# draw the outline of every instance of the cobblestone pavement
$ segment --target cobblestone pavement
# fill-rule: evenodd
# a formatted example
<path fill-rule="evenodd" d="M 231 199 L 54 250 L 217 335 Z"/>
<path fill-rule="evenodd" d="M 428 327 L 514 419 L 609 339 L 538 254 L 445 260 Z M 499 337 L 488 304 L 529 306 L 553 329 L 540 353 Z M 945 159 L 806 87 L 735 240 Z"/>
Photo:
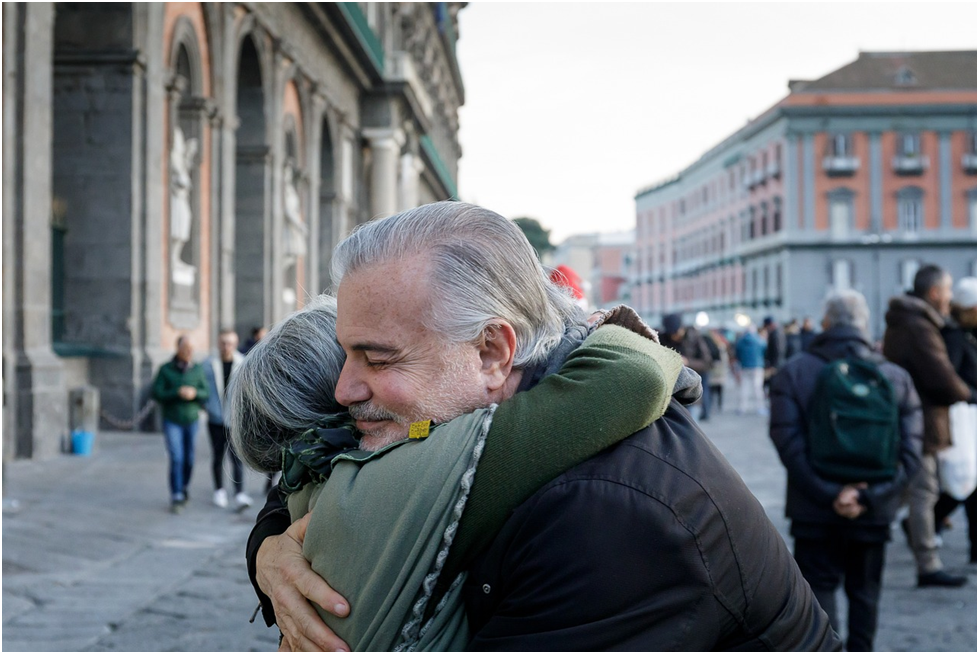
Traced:
<path fill-rule="evenodd" d="M 3 514 L 3 649 L 9 651 L 273 651 L 276 647 L 278 631 L 266 629 L 259 618 L 253 625 L 247 622 L 256 604 L 246 573 L 242 546 L 258 507 L 239 513 L 212 506 L 208 438 L 203 430 L 198 437 L 197 461 L 188 509 L 180 516 L 167 513 L 166 458 L 160 434 L 100 433 L 93 457 L 64 456 L 45 462 L 18 461 L 8 464 L 5 473 L 6 500 L 17 500 L 20 509 Z M 967 565 L 968 547 L 961 510 L 941 552 L 948 570 L 967 574 L 970 582 L 962 589 L 916 589 L 913 561 L 901 535 L 888 547 L 877 649 L 897 651 L 976 651 L 976 567 Z M 784 472 L 765 434 L 765 418 L 739 415 L 717 414 L 703 426 L 758 497 L 781 532 L 787 535 L 787 523 L 782 516 Z M 246 488 L 258 501 L 264 488 L 262 478 L 250 473 Z"/>

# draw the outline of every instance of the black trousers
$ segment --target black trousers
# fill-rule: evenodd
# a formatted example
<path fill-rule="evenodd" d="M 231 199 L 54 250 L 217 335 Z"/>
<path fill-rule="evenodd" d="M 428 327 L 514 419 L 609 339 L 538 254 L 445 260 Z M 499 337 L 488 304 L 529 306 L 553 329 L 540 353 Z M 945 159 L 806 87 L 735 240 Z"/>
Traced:
<path fill-rule="evenodd" d="M 943 522 L 960 504 L 964 506 L 968 524 L 971 549 L 971 561 L 976 561 L 977 535 L 977 493 L 975 489 L 970 496 L 965 500 L 960 501 L 942 492 L 934 509 L 936 531 L 940 531 Z"/>
<path fill-rule="evenodd" d="M 226 451 L 230 456 L 232 471 L 232 482 L 236 494 L 242 492 L 243 486 L 243 475 L 242 464 L 232 448 L 228 447 L 228 430 L 224 425 L 208 423 L 209 432 L 212 448 L 212 473 L 215 489 L 223 489 L 223 464 Z"/>
<path fill-rule="evenodd" d="M 795 558 L 803 575 L 809 583 L 818 601 L 829 617 L 834 630 L 841 633 L 836 602 L 836 590 L 842 581 L 849 606 L 846 651 L 872 651 L 878 620 L 878 609 L 884 560 L 885 542 L 858 542 L 842 536 L 823 539 L 795 538 Z"/>

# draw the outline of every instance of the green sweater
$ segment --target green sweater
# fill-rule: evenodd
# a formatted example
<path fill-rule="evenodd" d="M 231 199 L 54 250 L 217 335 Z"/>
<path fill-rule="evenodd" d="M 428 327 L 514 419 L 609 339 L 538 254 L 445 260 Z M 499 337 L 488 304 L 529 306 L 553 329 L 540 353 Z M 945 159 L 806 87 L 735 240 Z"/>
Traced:
<path fill-rule="evenodd" d="M 682 365 L 679 355 L 621 327 L 605 326 L 593 333 L 567 360 L 559 373 L 546 377 L 536 388 L 507 400 L 496 409 L 482 409 L 435 428 L 425 441 L 401 441 L 374 453 L 353 452 L 335 458 L 332 477 L 325 483 L 310 484 L 288 498 L 293 521 L 312 511 L 303 551 L 315 570 L 351 602 L 351 615 L 342 621 L 322 611 L 320 616 L 355 650 L 390 650 L 398 645 L 422 649 L 458 649 L 466 645 L 468 632 L 461 595 L 462 576 L 444 568 L 446 552 L 475 553 L 495 535 L 510 511 L 554 477 L 654 421 L 664 413 Z M 427 627 L 422 630 L 422 616 L 440 576 L 454 581 Z"/>
<path fill-rule="evenodd" d="M 208 388 L 203 369 L 199 364 L 191 363 L 182 373 L 177 366 L 174 359 L 161 366 L 153 383 L 152 396 L 161 405 L 164 420 L 180 425 L 188 425 L 198 420 L 199 415 L 208 397 Z M 196 399 L 187 401 L 179 397 L 178 391 L 181 386 L 190 386 L 195 388 L 197 392 Z"/>

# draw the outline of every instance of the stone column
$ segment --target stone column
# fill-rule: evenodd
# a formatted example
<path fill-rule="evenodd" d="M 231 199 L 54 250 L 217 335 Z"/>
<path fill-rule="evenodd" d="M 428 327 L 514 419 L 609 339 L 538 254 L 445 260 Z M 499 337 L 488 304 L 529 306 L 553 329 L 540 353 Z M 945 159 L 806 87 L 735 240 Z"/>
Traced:
<path fill-rule="evenodd" d="M 160 245 L 160 239 L 164 229 L 163 200 L 166 189 L 163 182 L 167 127 L 164 120 L 166 101 L 166 85 L 163 55 L 163 27 L 165 7 L 162 3 L 146 2 L 145 29 L 138 38 L 144 51 L 157 53 L 146 59 L 145 79 L 138 83 L 133 96 L 141 101 L 139 116 L 143 117 L 140 133 L 132 135 L 144 148 L 142 157 L 137 156 L 137 164 L 144 172 L 140 191 L 144 206 L 140 219 L 134 218 L 136 233 L 134 238 L 138 277 L 133 280 L 133 317 L 141 327 L 138 334 L 133 334 L 134 346 L 137 350 L 136 391 L 132 400 L 133 411 L 139 408 L 149 395 L 149 388 L 158 367 L 173 354 L 172 343 L 163 344 L 163 325 L 166 320 L 166 311 L 163 305 L 164 268 Z M 156 427 L 152 420 L 142 426 L 148 429 Z M 108 400 L 103 392 L 102 403 Z"/>
<path fill-rule="evenodd" d="M 373 217 L 394 215 L 398 210 L 398 170 L 400 150 L 406 141 L 403 132 L 396 128 L 368 128 L 363 130 L 363 134 L 370 142 L 372 161 L 370 210 Z"/>
<path fill-rule="evenodd" d="M 54 355 L 51 344 L 51 283 L 52 110 L 53 3 L 17 5 L 18 16 L 12 21 L 21 31 L 17 39 L 22 38 L 16 60 L 17 88 L 8 88 L 5 77 L 4 99 L 5 107 L 10 94 L 14 96 L 16 125 L 12 143 L 5 144 L 5 160 L 8 148 L 14 150 L 14 169 L 4 171 L 4 186 L 13 177 L 14 267 L 14 296 L 4 299 L 4 305 L 13 302 L 14 379 L 4 382 L 13 386 L 16 423 L 14 431 L 13 453 L 18 458 L 46 457 L 58 453 L 67 430 L 67 397 L 61 361 Z M 3 222 L 7 225 L 7 206 L 5 201 Z M 5 19 L 11 17 L 4 6 Z M 8 234 L 4 233 L 5 248 Z"/>
<path fill-rule="evenodd" d="M 237 85 L 235 81 L 238 42 L 233 36 L 235 32 L 235 19 L 231 6 L 220 4 L 220 73 L 216 87 L 219 109 L 224 117 L 220 133 L 221 153 L 217 166 L 220 170 L 220 200 L 218 256 L 214 264 L 219 268 L 218 285 L 218 317 L 220 325 L 234 327 L 236 318 L 235 257 L 235 230 L 236 132 L 239 123 L 236 113 L 236 97 Z"/>
<path fill-rule="evenodd" d="M 11 367 L 14 360 L 13 350 L 14 250 L 14 192 L 13 183 L 14 161 L 14 79 L 17 57 L 17 2 L 3 2 L 3 188 L 0 200 L 3 204 L 3 250 L 2 254 L 3 280 L 3 463 L 6 468 L 7 459 L 11 452 L 11 438 L 16 420 L 14 412 L 15 403 L 6 399 L 9 390 L 12 399 L 16 394 L 16 388 L 13 384 L 15 376 Z M 6 469 L 3 475 L 4 493 L 6 497 Z"/>
<path fill-rule="evenodd" d="M 403 211 L 419 205 L 419 190 L 420 176 L 424 169 L 424 163 L 413 153 L 408 152 L 402 155 L 400 159 L 399 209 Z"/>

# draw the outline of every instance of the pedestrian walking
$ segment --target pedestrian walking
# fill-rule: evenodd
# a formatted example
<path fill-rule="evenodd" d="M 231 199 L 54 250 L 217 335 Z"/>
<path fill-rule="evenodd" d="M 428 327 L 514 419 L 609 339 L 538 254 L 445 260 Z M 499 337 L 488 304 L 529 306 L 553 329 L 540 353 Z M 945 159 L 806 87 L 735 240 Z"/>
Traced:
<path fill-rule="evenodd" d="M 763 321 L 763 331 L 766 341 L 766 347 L 764 357 L 765 364 L 764 379 L 764 390 L 768 391 L 770 381 L 784 363 L 786 359 L 786 334 L 773 316 L 766 316 Z"/>
<path fill-rule="evenodd" d="M 219 354 L 208 358 L 203 367 L 208 387 L 208 396 L 205 406 L 208 416 L 208 427 L 212 450 L 212 475 L 214 487 L 213 503 L 220 508 L 226 508 L 229 503 L 228 493 L 224 486 L 223 471 L 226 452 L 231 462 L 231 479 L 235 494 L 235 508 L 241 510 L 252 505 L 253 499 L 244 492 L 242 463 L 233 449 L 229 447 L 229 434 L 224 410 L 226 390 L 232 375 L 244 359 L 244 355 L 237 350 L 239 340 L 235 330 L 225 329 L 218 334 Z"/>
<path fill-rule="evenodd" d="M 785 327 L 784 331 L 785 335 L 785 360 L 787 361 L 797 354 L 803 351 L 802 344 L 802 334 L 798 319 L 793 318 Z"/>
<path fill-rule="evenodd" d="M 767 413 L 763 388 L 765 368 L 765 354 L 766 344 L 753 325 L 749 325 L 744 333 L 737 341 L 735 345 L 736 358 L 740 369 L 739 380 L 739 410 L 743 415 L 754 411 L 763 415 Z"/>
<path fill-rule="evenodd" d="M 803 319 L 800 330 L 800 351 L 806 351 L 817 334 L 814 328 L 813 319 L 809 316 L 805 316 Z"/>
<path fill-rule="evenodd" d="M 163 414 L 163 428 L 169 461 L 169 484 L 171 495 L 171 511 L 178 514 L 187 502 L 187 487 L 191 478 L 194 461 L 194 449 L 200 411 L 208 397 L 208 390 L 202 367 L 193 361 L 193 345 L 189 336 L 183 335 L 177 339 L 177 351 L 172 360 L 161 366 L 154 381 L 152 394 L 154 399 L 161 405 Z"/>
<path fill-rule="evenodd" d="M 704 333 L 705 342 L 710 350 L 713 360 L 708 379 L 709 395 L 711 402 L 711 412 L 715 407 L 718 412 L 723 411 L 723 396 L 731 365 L 729 350 L 731 345 L 719 330 L 714 329 Z"/>
<path fill-rule="evenodd" d="M 976 389 L 965 383 L 956 372 L 950 360 L 941 332 L 949 315 L 952 292 L 952 278 L 946 271 L 935 265 L 927 265 L 918 270 L 910 294 L 891 298 L 885 318 L 887 325 L 883 341 L 883 354 L 891 361 L 904 368 L 910 373 L 922 401 L 924 421 L 922 466 L 911 482 L 909 490 L 909 513 L 907 525 L 918 571 L 918 586 L 962 586 L 966 581 L 965 577 L 945 573 L 938 551 L 934 518 L 934 510 L 939 494 L 937 454 L 951 444 L 949 424 L 949 406 L 957 402 L 976 403 Z"/>
<path fill-rule="evenodd" d="M 848 600 L 847 651 L 872 651 L 876 627 L 886 544 L 890 539 L 890 527 L 909 479 L 919 469 L 922 427 L 920 401 L 908 372 L 873 353 L 868 329 L 869 311 L 864 297 L 856 291 L 842 291 L 827 298 L 822 334 L 815 338 L 808 351 L 788 361 L 772 380 L 770 436 L 787 471 L 785 516 L 790 519 L 796 561 L 837 633 L 842 633 L 836 605 L 836 592 L 841 582 Z M 862 462 L 875 460 L 849 450 L 835 451 L 832 461 L 841 468 L 832 469 L 813 455 L 827 448 L 826 422 L 821 422 L 831 403 L 844 401 L 849 422 L 844 427 L 877 451 L 894 453 L 880 465 L 857 469 Z M 841 375 L 846 393 L 835 396 L 833 383 Z M 879 414 L 890 415 L 890 422 L 881 423 Z M 826 369 L 841 362 L 843 367 Z"/>
<path fill-rule="evenodd" d="M 249 337 L 241 347 L 239 351 L 243 354 L 247 354 L 267 333 L 267 328 L 263 326 L 256 326 L 252 328 Z"/>
<path fill-rule="evenodd" d="M 977 378 L 977 346 L 976 337 L 977 315 L 977 282 L 975 277 L 962 278 L 956 285 L 951 304 L 949 320 L 941 330 L 951 364 L 961 378 L 975 393 Z M 975 422 L 976 404 L 961 406 L 964 412 L 972 411 L 971 420 L 965 420 L 963 425 L 957 425 L 954 419 L 959 413 L 950 414 L 950 428 L 953 445 L 959 444 L 958 439 L 972 439 L 972 447 L 961 450 L 962 454 L 971 458 L 970 466 L 973 473 L 971 494 L 963 498 L 968 491 L 968 485 L 958 498 L 943 489 L 935 506 L 935 517 L 936 533 L 941 532 L 945 520 L 960 505 L 964 506 L 968 524 L 971 548 L 970 563 L 975 564 L 977 557 L 977 495 L 975 487 Z M 941 486 L 946 486 L 943 476 Z"/>
<path fill-rule="evenodd" d="M 709 420 L 711 399 L 709 390 L 710 378 L 710 369 L 714 362 L 710 350 L 703 337 L 697 329 L 691 326 L 683 326 L 681 313 L 668 314 L 663 319 L 663 327 L 660 333 L 660 341 L 663 345 L 672 349 L 680 354 L 684 365 L 690 368 L 699 374 L 702 380 L 703 394 L 700 400 L 701 410 L 699 420 L 704 421 Z"/>

